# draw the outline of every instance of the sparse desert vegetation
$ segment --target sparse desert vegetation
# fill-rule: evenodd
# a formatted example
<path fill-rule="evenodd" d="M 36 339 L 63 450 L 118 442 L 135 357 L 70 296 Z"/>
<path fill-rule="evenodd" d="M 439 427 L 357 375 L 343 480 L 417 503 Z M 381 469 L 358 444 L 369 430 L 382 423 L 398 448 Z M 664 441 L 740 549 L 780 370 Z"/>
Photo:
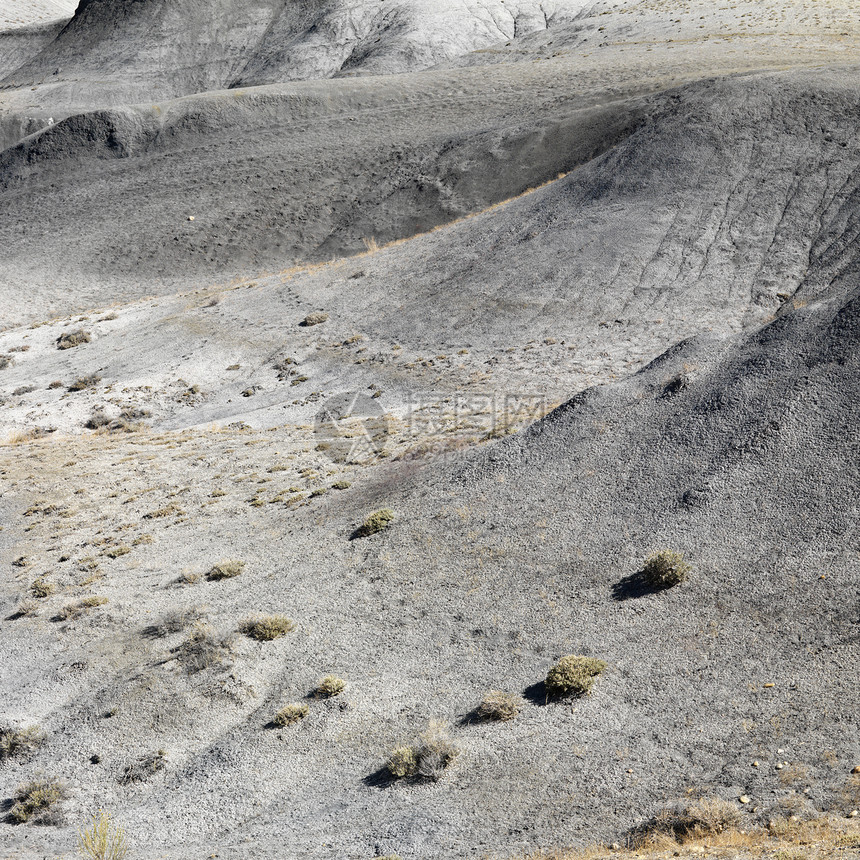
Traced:
<path fill-rule="evenodd" d="M 64 787 L 57 779 L 39 779 L 20 786 L 16 791 L 8 817 L 11 822 L 17 824 L 24 824 L 28 822 L 51 823 L 50 814 L 55 811 L 57 805 L 67 793 Z"/>
<path fill-rule="evenodd" d="M 207 669 L 218 669 L 231 665 L 233 661 L 233 654 L 235 647 L 235 639 L 233 633 L 221 633 L 201 621 L 197 623 L 192 633 L 174 652 L 181 665 L 190 673 L 200 672 Z M 171 624 L 168 630 L 172 633 L 175 626 Z"/>
<path fill-rule="evenodd" d="M 91 335 L 82 329 L 78 329 L 70 332 L 65 332 L 58 337 L 56 343 L 58 349 L 64 350 L 76 347 L 91 342 Z"/>
<path fill-rule="evenodd" d="M 517 717 L 523 704 L 522 696 L 498 690 L 490 690 L 483 698 L 476 710 L 475 715 L 479 720 L 492 721 L 509 721 Z"/>
<path fill-rule="evenodd" d="M 740 0 L 737 4 L 642 0 L 408 0 L 299 2 L 0 0 L 0 606 L 0 820 L 0 856 L 24 860 L 64 857 L 448 860 L 860 860 L 860 737 L 857 730 L 857 417 L 860 412 L 860 133 L 860 19 L 845 0 Z"/>
<path fill-rule="evenodd" d="M 332 674 L 328 674 L 322 679 L 314 690 L 314 694 L 320 698 L 329 698 L 339 695 L 346 687 L 346 681 Z"/>
<path fill-rule="evenodd" d="M 692 569 L 691 565 L 683 558 L 682 554 L 671 550 L 665 549 L 657 552 L 650 556 L 645 563 L 643 573 L 647 582 L 654 588 L 668 588 L 679 584 L 687 580 Z"/>
<path fill-rule="evenodd" d="M 308 715 L 309 709 L 307 705 L 302 703 L 293 703 L 285 706 L 276 713 L 272 721 L 275 726 L 283 727 L 293 725 L 299 722 Z"/>
<path fill-rule="evenodd" d="M 146 781 L 165 768 L 167 760 L 167 752 L 164 748 L 139 757 L 125 766 L 119 781 L 122 784 L 136 783 Z"/>
<path fill-rule="evenodd" d="M 114 822 L 110 813 L 100 810 L 98 814 L 94 815 L 89 826 L 79 831 L 79 849 L 81 854 L 89 860 L 123 860 L 128 853 L 129 845 L 124 829 Z"/>
<path fill-rule="evenodd" d="M 388 508 L 384 508 L 374 512 L 367 517 L 363 524 L 356 529 L 353 536 L 357 538 L 367 537 L 382 531 L 388 527 L 393 522 L 395 518 L 394 512 Z"/>
<path fill-rule="evenodd" d="M 206 578 L 211 581 L 217 581 L 225 579 L 233 578 L 240 575 L 244 570 L 246 564 L 243 560 L 233 559 L 227 559 L 216 564 L 206 573 Z"/>
<path fill-rule="evenodd" d="M 104 596 L 92 595 L 71 603 L 66 604 L 58 613 L 57 619 L 61 621 L 73 620 L 79 618 L 90 610 L 104 605 L 108 603 L 108 599 Z"/>
<path fill-rule="evenodd" d="M 295 623 L 285 615 L 278 614 L 253 617 L 245 620 L 240 627 L 240 632 L 253 639 L 263 642 L 273 641 L 287 634 L 295 629 Z"/>
<path fill-rule="evenodd" d="M 26 756 L 34 752 L 45 739 L 45 733 L 37 726 L 15 728 L 11 727 L 0 729 L 0 761 L 17 757 Z"/>
<path fill-rule="evenodd" d="M 595 681 L 607 667 L 606 661 L 595 658 L 577 655 L 569 655 L 564 657 L 554 666 L 550 669 L 546 677 L 545 685 L 548 696 L 552 697 L 575 696 L 581 696 L 587 694 L 591 689 Z"/>
<path fill-rule="evenodd" d="M 427 729 L 420 734 L 412 744 L 395 748 L 390 754 L 386 762 L 386 768 L 393 778 L 415 778 L 433 781 L 438 780 L 459 755 L 460 749 L 450 738 L 445 724 L 439 721 L 431 721 Z"/>

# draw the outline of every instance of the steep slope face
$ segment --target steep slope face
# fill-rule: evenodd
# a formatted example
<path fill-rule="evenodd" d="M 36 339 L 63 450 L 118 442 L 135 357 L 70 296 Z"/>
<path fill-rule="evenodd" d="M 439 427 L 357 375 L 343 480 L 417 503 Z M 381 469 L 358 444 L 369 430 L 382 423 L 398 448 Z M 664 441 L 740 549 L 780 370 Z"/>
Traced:
<path fill-rule="evenodd" d="M 532 0 L 465 2 L 454 0 L 424 0 L 406 3 L 401 0 L 357 4 L 352 0 L 315 0 L 309 4 L 292 0 L 256 0 L 252 4 L 235 0 L 184 0 L 168 4 L 159 0 L 85 0 L 58 39 L 7 79 L 21 86 L 35 84 L 59 68 L 53 87 L 73 91 L 86 82 L 112 103 L 160 100 L 196 92 L 288 80 L 327 77 L 340 73 L 393 73 L 421 69 L 464 53 L 573 18 L 585 4 L 585 0 L 558 0 L 549 4 Z"/>
<path fill-rule="evenodd" d="M 0 22 L 0 79 L 10 72 L 17 68 L 56 38 L 68 21 L 64 19 L 27 24 L 6 30 Z"/>
<path fill-rule="evenodd" d="M 65 308 L 86 306 L 79 290 L 84 282 L 90 304 L 106 303 L 114 296 L 164 291 L 184 277 L 211 278 L 242 269 L 283 268 L 291 259 L 322 259 L 363 249 L 362 239 L 395 240 L 485 206 L 592 158 L 564 180 L 427 244 L 433 255 L 401 249 L 379 260 L 379 276 L 370 276 L 348 300 L 391 328 L 394 338 L 438 324 L 488 333 L 511 315 L 483 312 L 480 301 L 524 303 L 547 330 L 588 321 L 588 332 L 566 332 L 590 344 L 601 323 L 635 329 L 660 319 L 667 325 L 731 329 L 766 318 L 792 297 L 809 268 L 840 235 L 849 258 L 851 227 L 839 210 L 852 205 L 858 161 L 853 69 L 836 76 L 814 72 L 759 75 L 694 85 L 654 99 L 585 110 L 550 90 L 541 104 L 542 124 L 521 115 L 546 72 L 521 77 L 521 89 L 507 90 L 463 115 L 492 69 L 469 73 L 459 81 L 463 90 L 441 90 L 436 73 L 392 79 L 383 98 L 369 81 L 295 85 L 288 93 L 225 94 L 176 103 L 155 111 L 137 110 L 71 118 L 3 154 L 0 233 L 6 251 L 2 264 L 7 291 L 26 278 L 30 302 L 44 294 L 38 281 L 63 279 Z M 389 283 L 410 283 L 407 302 L 378 306 Z M 219 184 L 208 181 L 216 164 Z"/>

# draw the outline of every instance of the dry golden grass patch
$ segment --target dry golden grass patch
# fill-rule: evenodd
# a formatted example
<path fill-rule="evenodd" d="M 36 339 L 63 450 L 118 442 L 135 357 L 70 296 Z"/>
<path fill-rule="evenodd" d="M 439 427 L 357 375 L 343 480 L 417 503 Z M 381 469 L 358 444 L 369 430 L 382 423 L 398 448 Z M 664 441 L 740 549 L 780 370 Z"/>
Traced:
<path fill-rule="evenodd" d="M 717 832 L 695 833 L 676 839 L 665 833 L 653 835 L 643 842 L 613 848 L 604 844 L 594 844 L 578 848 L 544 850 L 526 855 L 517 855 L 515 860 L 601 860 L 635 858 L 639 860 L 688 860 L 704 856 L 719 857 L 728 860 L 831 860 L 837 856 L 847 860 L 858 856 L 845 850 L 856 846 L 860 854 L 860 819 L 848 819 L 830 815 L 823 815 L 816 820 L 792 822 L 780 818 L 787 828 L 779 827 L 780 835 L 776 837 L 768 828 L 754 827 L 729 827 Z"/>

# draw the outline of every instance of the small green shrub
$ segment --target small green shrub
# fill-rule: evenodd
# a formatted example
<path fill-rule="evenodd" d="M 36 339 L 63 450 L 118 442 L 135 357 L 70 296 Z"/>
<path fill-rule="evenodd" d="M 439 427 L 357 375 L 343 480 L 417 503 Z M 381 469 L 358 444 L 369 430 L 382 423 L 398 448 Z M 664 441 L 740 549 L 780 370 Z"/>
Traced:
<path fill-rule="evenodd" d="M 35 598 L 43 599 L 52 595 L 56 590 L 56 585 L 42 577 L 38 577 L 30 586 L 30 592 Z"/>
<path fill-rule="evenodd" d="M 276 614 L 267 616 L 262 616 L 245 620 L 240 627 L 240 632 L 249 637 L 261 641 L 271 641 L 278 638 L 295 629 L 295 623 L 285 615 Z"/>
<path fill-rule="evenodd" d="M 360 538 L 369 536 L 380 532 L 386 528 L 394 521 L 395 517 L 394 513 L 391 509 L 385 508 L 377 511 L 368 516 L 364 523 L 354 532 L 354 537 Z"/>
<path fill-rule="evenodd" d="M 29 755 L 44 741 L 45 735 L 39 727 L 31 726 L 22 729 L 7 728 L 0 730 L 0 761 L 20 756 Z"/>
<path fill-rule="evenodd" d="M 562 658 L 548 673 L 545 682 L 547 694 L 552 697 L 559 697 L 569 695 L 584 695 L 588 693 L 597 677 L 603 672 L 607 664 L 601 660 L 583 656 L 569 655 Z"/>
<path fill-rule="evenodd" d="M 160 749 L 150 754 L 143 756 L 126 766 L 122 775 L 118 781 L 122 784 L 126 784 L 144 781 L 148 779 L 156 773 L 165 768 L 167 753 L 165 749 Z"/>
<path fill-rule="evenodd" d="M 340 694 L 346 688 L 346 681 L 336 676 L 329 674 L 323 678 L 313 693 L 320 698 L 329 698 Z"/>
<path fill-rule="evenodd" d="M 65 791 L 62 785 L 54 779 L 40 779 L 19 787 L 14 798 L 14 804 L 9 813 L 10 823 L 22 824 L 35 818 L 42 818 L 45 812 L 64 797 Z"/>
<path fill-rule="evenodd" d="M 307 716 L 309 709 L 306 704 L 294 703 L 286 706 L 277 712 L 272 721 L 274 725 L 284 727 L 298 723 Z"/>
<path fill-rule="evenodd" d="M 390 774 L 396 778 L 402 778 L 414 776 L 417 772 L 418 766 L 418 760 L 414 749 L 408 746 L 404 746 L 393 749 L 387 760 L 386 766 Z"/>
<path fill-rule="evenodd" d="M 393 777 L 398 778 L 412 777 L 437 781 L 448 766 L 452 763 L 459 753 L 459 749 L 450 739 L 443 723 L 432 721 L 426 730 L 420 734 L 413 744 L 396 748 L 389 756 L 386 763 L 386 768 Z"/>
<path fill-rule="evenodd" d="M 492 690 L 486 694 L 475 712 L 478 719 L 490 721 L 506 721 L 514 719 L 518 714 L 523 702 L 522 698 L 518 695 L 496 690 Z"/>
<path fill-rule="evenodd" d="M 650 585 L 656 588 L 669 588 L 686 580 L 692 568 L 684 559 L 680 553 L 669 550 L 661 550 L 652 555 L 646 562 L 643 571 L 644 578 Z"/>
<path fill-rule="evenodd" d="M 93 816 L 91 825 L 79 832 L 79 847 L 80 853 L 91 860 L 122 860 L 127 856 L 128 845 L 123 827 L 114 824 L 109 813 L 100 810 L 98 814 Z"/>
<path fill-rule="evenodd" d="M 351 482 L 345 480 L 341 480 L 336 482 L 331 485 L 331 489 L 338 490 L 343 490 L 347 489 L 351 487 Z"/>
<path fill-rule="evenodd" d="M 57 338 L 56 344 L 58 349 L 63 350 L 75 347 L 90 342 L 91 338 L 90 334 L 81 329 L 70 332 L 65 332 Z"/>
<path fill-rule="evenodd" d="M 244 561 L 236 559 L 223 561 L 213 566 L 206 575 L 210 581 L 216 581 L 236 577 L 242 573 L 246 565 Z"/>
<path fill-rule="evenodd" d="M 125 545 L 118 545 L 106 551 L 104 554 L 111 559 L 115 559 L 131 552 L 132 551 L 130 547 Z"/>

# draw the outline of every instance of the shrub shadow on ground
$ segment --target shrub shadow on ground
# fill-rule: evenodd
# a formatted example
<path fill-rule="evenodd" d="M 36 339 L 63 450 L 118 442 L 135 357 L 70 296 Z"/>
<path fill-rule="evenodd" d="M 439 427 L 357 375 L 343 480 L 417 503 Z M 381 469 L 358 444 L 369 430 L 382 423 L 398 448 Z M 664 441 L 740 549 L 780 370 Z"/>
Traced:
<path fill-rule="evenodd" d="M 532 704 L 539 706 L 544 706 L 548 704 L 551 699 L 547 690 L 545 682 L 542 680 L 526 688 L 523 692 L 523 697 Z"/>
<path fill-rule="evenodd" d="M 383 789 L 391 786 L 397 779 L 392 775 L 387 766 L 383 765 L 375 771 L 365 776 L 362 780 L 363 784 L 369 787 Z"/>
<path fill-rule="evenodd" d="M 632 599 L 636 599 L 665 590 L 665 588 L 661 588 L 653 585 L 648 582 L 645 576 L 644 570 L 640 570 L 635 573 L 627 576 L 621 579 L 613 585 L 611 591 L 613 600 L 620 602 Z"/>

